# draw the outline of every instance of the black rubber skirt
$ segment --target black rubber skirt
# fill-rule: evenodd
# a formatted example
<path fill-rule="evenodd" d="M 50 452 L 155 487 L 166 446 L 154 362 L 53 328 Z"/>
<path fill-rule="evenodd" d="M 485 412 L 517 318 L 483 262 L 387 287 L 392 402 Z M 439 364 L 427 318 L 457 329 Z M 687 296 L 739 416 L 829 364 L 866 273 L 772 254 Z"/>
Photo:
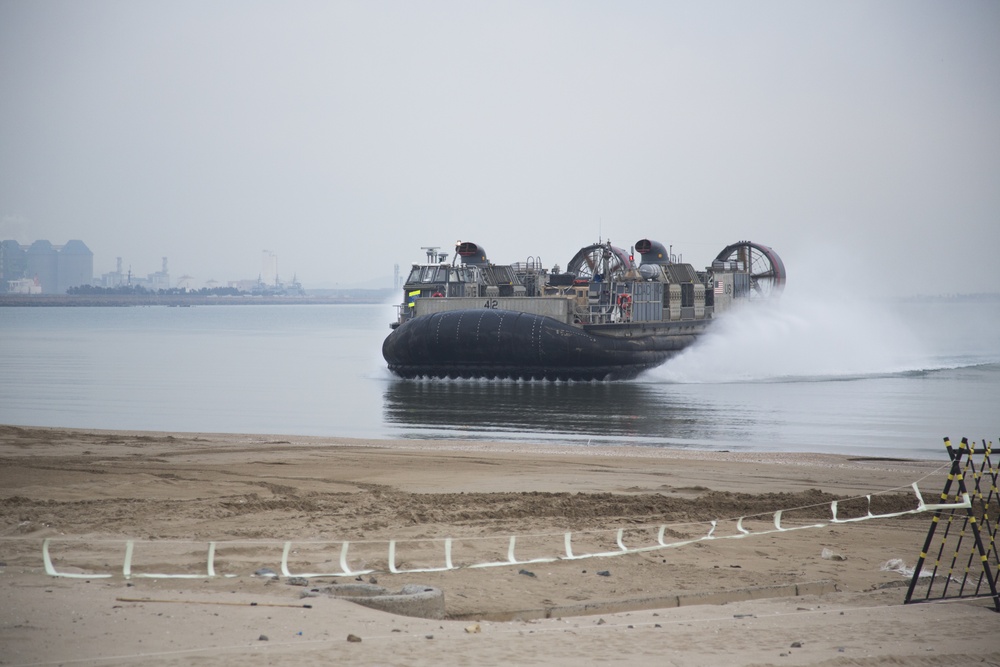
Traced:
<path fill-rule="evenodd" d="M 406 378 L 493 378 L 563 380 L 625 380 L 661 364 L 695 340 L 694 334 L 647 331 L 636 325 L 635 335 L 596 335 L 547 317 L 514 311 L 482 309 L 467 309 L 426 315 L 409 320 L 394 330 L 383 343 L 382 352 L 391 372 Z"/>

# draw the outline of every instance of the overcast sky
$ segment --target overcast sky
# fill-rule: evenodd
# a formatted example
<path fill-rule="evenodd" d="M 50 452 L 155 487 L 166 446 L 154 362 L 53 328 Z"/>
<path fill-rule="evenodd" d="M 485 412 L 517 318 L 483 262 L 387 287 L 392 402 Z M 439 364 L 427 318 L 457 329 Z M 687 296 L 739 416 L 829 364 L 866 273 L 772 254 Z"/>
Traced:
<path fill-rule="evenodd" d="M 701 269 L 727 244 L 747 238 L 773 247 L 785 259 L 791 288 L 797 277 L 864 285 L 874 294 L 978 292 L 1000 290 L 1000 1 L 671 2 L 663 1 L 332 2 L 0 0 L 0 239 L 84 240 L 94 253 L 95 274 L 111 271 L 118 256 L 140 276 L 158 270 L 165 255 L 173 278 L 189 273 L 196 283 L 258 277 L 263 249 L 276 253 L 282 278 L 296 274 L 306 287 L 354 285 L 376 277 L 390 287 L 393 267 L 424 259 L 420 246 L 437 245 L 450 252 L 456 240 L 475 240 L 499 263 L 539 256 L 545 265 L 565 265 L 578 248 L 604 238 L 626 249 L 641 238 L 659 239 Z"/>

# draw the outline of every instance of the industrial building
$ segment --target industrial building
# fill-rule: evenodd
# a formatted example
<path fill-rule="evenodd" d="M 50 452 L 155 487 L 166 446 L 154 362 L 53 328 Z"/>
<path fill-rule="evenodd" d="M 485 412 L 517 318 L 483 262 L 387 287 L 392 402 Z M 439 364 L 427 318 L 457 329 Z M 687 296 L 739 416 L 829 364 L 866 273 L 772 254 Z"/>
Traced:
<path fill-rule="evenodd" d="M 53 294 L 64 294 L 71 287 L 91 284 L 93 280 L 93 253 L 81 240 L 71 240 L 61 246 L 57 246 L 46 240 L 38 240 L 27 246 L 12 240 L 5 240 L 0 243 L 0 293 L 15 292 Z"/>
<path fill-rule="evenodd" d="M 170 279 L 167 266 L 167 257 L 162 257 L 162 270 L 148 275 L 144 279 L 132 273 L 131 266 L 127 272 L 123 272 L 123 260 L 120 256 L 116 260 L 116 270 L 103 274 L 95 282 L 98 286 L 106 288 L 137 287 L 154 291 L 170 289 Z"/>

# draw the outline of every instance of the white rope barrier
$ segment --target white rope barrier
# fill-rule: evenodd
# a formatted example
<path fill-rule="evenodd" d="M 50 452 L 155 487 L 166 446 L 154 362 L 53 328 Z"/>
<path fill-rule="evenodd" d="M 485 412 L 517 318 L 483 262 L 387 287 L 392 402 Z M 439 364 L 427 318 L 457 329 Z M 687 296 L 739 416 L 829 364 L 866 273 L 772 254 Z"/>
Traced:
<path fill-rule="evenodd" d="M 658 525 L 655 543 L 632 546 L 626 544 L 624 528 L 536 535 L 521 535 L 521 539 L 562 537 L 561 554 L 553 550 L 552 555 L 518 558 L 518 535 L 509 536 L 505 559 L 457 564 L 454 558 L 454 541 L 477 542 L 502 539 L 498 537 L 433 538 L 378 541 L 330 541 L 283 541 L 279 569 L 283 576 L 308 578 L 323 577 L 357 577 L 381 571 L 372 567 L 352 567 L 349 558 L 351 545 L 387 544 L 385 571 L 392 574 L 404 574 L 511 566 L 611 557 L 680 547 L 710 540 L 735 539 L 845 524 L 871 520 L 885 519 L 932 511 L 963 509 L 971 508 L 971 498 L 964 493 L 961 502 L 926 504 L 916 482 L 910 485 L 917 498 L 917 508 L 898 512 L 874 514 L 871 509 L 872 495 L 863 496 L 868 504 L 867 513 L 861 516 L 845 518 L 838 517 L 839 501 L 833 501 L 828 505 L 831 517 L 828 521 L 797 526 L 782 526 L 783 515 L 788 512 L 819 507 L 825 504 L 782 509 L 774 512 L 735 517 L 735 534 L 716 535 L 720 521 Z M 275 545 L 277 541 L 253 540 L 210 541 L 208 545 L 204 569 L 188 573 L 136 572 L 134 566 L 136 539 L 119 540 L 82 540 L 86 543 L 125 544 L 121 574 L 125 578 L 188 579 L 217 577 L 216 562 L 218 546 L 249 543 Z M 293 572 L 289 562 L 295 545 L 325 545 L 340 544 L 338 567 L 322 571 Z M 404 567 L 399 564 L 398 543 L 440 543 L 441 555 L 438 564 L 421 567 Z M 79 539 L 46 537 L 42 545 L 42 556 L 45 573 L 53 577 L 76 578 L 109 578 L 115 574 L 107 572 L 73 572 L 56 569 L 50 552 L 55 542 L 81 542 Z M 609 533 L 613 530 L 615 549 L 585 552 L 574 548 L 574 535 L 581 536 Z M 708 522 L 708 531 L 704 535 L 667 542 L 665 536 L 669 528 L 696 526 Z M 768 516 L 772 516 L 773 529 L 752 530 L 743 525 L 745 520 Z M 636 526 L 632 531 L 648 531 L 657 526 Z M 155 540 L 159 544 L 174 542 L 170 540 Z M 178 541 L 187 544 L 191 541 Z"/>

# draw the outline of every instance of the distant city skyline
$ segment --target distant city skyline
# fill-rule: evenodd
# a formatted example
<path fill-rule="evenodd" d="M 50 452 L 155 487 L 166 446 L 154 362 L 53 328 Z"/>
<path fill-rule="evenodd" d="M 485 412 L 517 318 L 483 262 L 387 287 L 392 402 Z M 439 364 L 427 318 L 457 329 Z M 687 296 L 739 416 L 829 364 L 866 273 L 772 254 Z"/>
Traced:
<path fill-rule="evenodd" d="M 124 285 L 137 285 L 153 290 L 177 288 L 195 289 L 229 286 L 248 291 L 260 283 L 269 287 L 301 285 L 297 273 L 283 274 L 279 271 L 277 254 L 267 250 L 261 250 L 259 271 L 256 276 L 227 276 L 203 279 L 189 274 L 170 274 L 168 257 L 161 256 L 159 269 L 151 272 L 145 267 L 135 267 L 122 256 L 116 256 L 113 269 L 103 270 L 94 262 L 92 249 L 82 239 L 71 239 L 59 244 L 48 239 L 35 239 L 25 242 L 14 239 L 0 239 L 0 280 L 24 279 L 32 281 L 38 278 L 40 293 L 63 293 L 68 287 L 88 284 L 103 287 L 116 287 Z M 26 258 L 33 246 L 42 248 L 44 252 L 55 251 L 50 268 L 43 268 L 39 277 L 39 265 L 32 267 L 23 259 L 12 266 L 9 260 L 10 244 L 15 244 Z M 56 260 L 67 246 L 78 255 L 86 253 L 88 255 L 86 268 L 78 263 L 69 271 L 62 269 L 67 275 L 60 278 Z M 375 278 L 366 285 L 346 285 L 342 287 L 388 288 L 393 286 L 393 277 L 388 274 L 380 280 Z M 337 286 L 315 284 L 312 288 L 321 289 Z M 27 293 L 36 291 L 25 285 L 21 286 Z M 0 285 L 0 292 L 7 291 L 7 285 Z"/>

